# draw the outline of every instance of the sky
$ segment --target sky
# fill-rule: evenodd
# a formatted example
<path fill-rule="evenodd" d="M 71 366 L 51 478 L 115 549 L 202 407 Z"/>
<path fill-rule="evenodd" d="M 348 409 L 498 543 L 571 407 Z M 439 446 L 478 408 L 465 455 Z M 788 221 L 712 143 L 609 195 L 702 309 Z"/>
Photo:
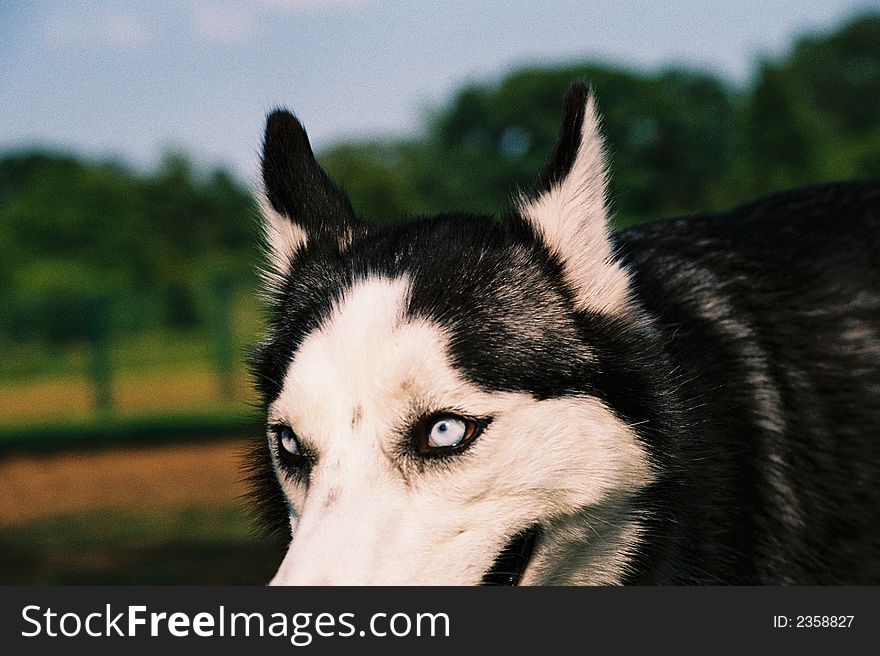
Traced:
<path fill-rule="evenodd" d="M 880 10 L 880 0 L 651 0 L 613 1 L 565 0 L 542 2 L 534 0 L 202 0 L 50 1 L 0 0 L 0 152 L 38 146 L 68 149 L 94 158 L 114 157 L 144 168 L 153 165 L 167 149 L 183 149 L 204 165 L 228 165 L 249 182 L 253 182 L 265 112 L 286 105 L 302 119 L 317 150 L 343 139 L 416 134 L 427 112 L 439 106 L 467 81 L 497 81 L 514 66 L 593 60 L 650 70 L 673 65 L 703 68 L 740 85 L 749 79 L 761 58 L 783 54 L 801 33 L 831 29 L 861 11 Z"/>

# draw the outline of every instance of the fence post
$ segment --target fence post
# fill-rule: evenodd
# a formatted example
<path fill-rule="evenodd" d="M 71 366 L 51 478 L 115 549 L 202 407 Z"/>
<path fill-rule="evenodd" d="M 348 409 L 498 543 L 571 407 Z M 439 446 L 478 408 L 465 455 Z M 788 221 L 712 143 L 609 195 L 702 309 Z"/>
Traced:
<path fill-rule="evenodd" d="M 233 285 L 228 275 L 212 280 L 210 287 L 211 304 L 213 309 L 211 325 L 213 335 L 214 357 L 216 370 L 220 384 L 221 393 L 224 400 L 230 400 L 234 398 L 235 351 L 232 318 L 232 307 Z"/>
<path fill-rule="evenodd" d="M 98 294 L 88 299 L 89 318 L 88 316 L 87 342 L 89 347 L 89 375 L 93 392 L 96 411 L 101 415 L 110 414 L 113 410 L 112 381 L 112 371 L 109 340 L 110 300 L 108 296 L 103 294 Z"/>

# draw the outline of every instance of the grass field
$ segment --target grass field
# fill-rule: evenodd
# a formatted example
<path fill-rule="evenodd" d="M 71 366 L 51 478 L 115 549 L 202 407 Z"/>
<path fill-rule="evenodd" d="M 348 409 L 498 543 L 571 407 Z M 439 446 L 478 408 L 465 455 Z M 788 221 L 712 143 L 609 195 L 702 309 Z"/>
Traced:
<path fill-rule="evenodd" d="M 90 351 L 83 345 L 54 346 L 34 343 L 0 343 L 0 584 L 263 584 L 272 576 L 284 548 L 263 538 L 246 513 L 240 456 L 247 439 L 259 433 L 251 406 L 255 399 L 243 362 L 245 346 L 258 331 L 252 302 L 232 313 L 233 347 L 239 352 L 230 390 L 224 390 L 209 332 L 139 334 L 113 340 L 110 345 L 112 408 L 98 413 L 89 376 Z"/>
<path fill-rule="evenodd" d="M 253 402 L 254 398 L 246 373 L 242 370 L 235 375 L 232 400 L 222 398 L 219 376 L 206 365 L 188 365 L 183 367 L 168 367 L 159 372 L 145 373 L 120 373 L 113 380 L 112 392 L 115 412 L 122 416 L 161 413 L 184 413 L 214 407 L 244 406 Z M 0 383 L 0 424 L 9 425 L 29 424 L 35 422 L 44 423 L 60 419 L 82 420 L 94 414 L 93 392 L 86 377 L 72 375 L 10 383 Z"/>
<path fill-rule="evenodd" d="M 242 497 L 246 489 L 241 472 L 241 456 L 246 443 L 244 438 L 218 437 L 192 444 L 136 445 L 49 454 L 8 455 L 0 461 L 0 584 L 263 584 L 270 578 L 282 555 L 280 546 L 263 538 L 249 519 Z"/>

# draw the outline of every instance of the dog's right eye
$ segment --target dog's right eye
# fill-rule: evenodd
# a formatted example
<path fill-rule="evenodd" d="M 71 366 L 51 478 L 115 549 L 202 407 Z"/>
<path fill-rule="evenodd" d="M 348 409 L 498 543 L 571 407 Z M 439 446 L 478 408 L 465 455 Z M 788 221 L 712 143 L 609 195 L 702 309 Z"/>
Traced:
<path fill-rule="evenodd" d="M 284 426 L 279 429 L 278 435 L 279 437 L 279 442 L 283 449 L 289 453 L 296 456 L 301 455 L 301 449 L 298 441 L 292 430 L 288 426 Z"/>

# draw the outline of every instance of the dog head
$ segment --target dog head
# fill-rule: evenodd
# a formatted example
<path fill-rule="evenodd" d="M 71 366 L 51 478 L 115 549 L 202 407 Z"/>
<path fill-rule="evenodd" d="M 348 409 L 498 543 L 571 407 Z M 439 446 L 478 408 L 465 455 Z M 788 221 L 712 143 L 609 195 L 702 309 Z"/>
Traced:
<path fill-rule="evenodd" d="M 638 350 L 643 340 L 631 298 L 628 271 L 615 255 L 606 211 L 606 172 L 594 103 L 587 85 L 575 84 L 567 92 L 558 143 L 532 191 L 503 216 L 442 215 L 379 228 L 364 221 L 315 160 L 303 127 L 288 111 L 276 111 L 268 118 L 262 160 L 263 182 L 262 208 L 268 259 L 266 282 L 270 319 L 266 338 L 255 351 L 254 373 L 265 404 L 267 433 L 260 447 L 257 477 L 263 501 L 276 524 L 283 522 L 293 537 L 273 584 L 350 584 L 607 583 L 619 581 L 638 542 L 639 525 L 630 500 L 651 481 L 653 468 L 635 427 L 646 420 Z"/>

